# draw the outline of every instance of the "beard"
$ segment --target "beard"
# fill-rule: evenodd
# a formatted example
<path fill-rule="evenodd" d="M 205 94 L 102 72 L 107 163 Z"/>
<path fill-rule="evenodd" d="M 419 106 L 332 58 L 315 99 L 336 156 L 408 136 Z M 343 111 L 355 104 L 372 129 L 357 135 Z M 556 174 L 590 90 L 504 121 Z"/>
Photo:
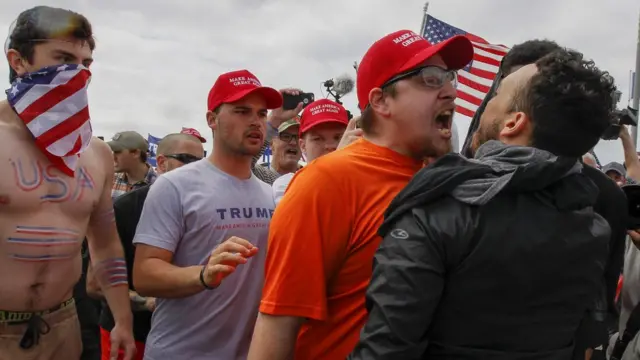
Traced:
<path fill-rule="evenodd" d="M 491 140 L 498 140 L 500 132 L 500 125 L 501 121 L 494 119 L 488 124 L 484 126 L 480 126 L 473 135 L 472 140 L 471 147 L 471 151 L 474 156 L 479 147 L 485 143 Z"/>
<path fill-rule="evenodd" d="M 220 138 L 218 140 L 221 146 L 225 149 L 227 153 L 237 156 L 259 157 L 261 153 L 264 146 L 264 141 L 258 146 L 246 146 L 242 140 L 236 142 L 225 139 Z"/>

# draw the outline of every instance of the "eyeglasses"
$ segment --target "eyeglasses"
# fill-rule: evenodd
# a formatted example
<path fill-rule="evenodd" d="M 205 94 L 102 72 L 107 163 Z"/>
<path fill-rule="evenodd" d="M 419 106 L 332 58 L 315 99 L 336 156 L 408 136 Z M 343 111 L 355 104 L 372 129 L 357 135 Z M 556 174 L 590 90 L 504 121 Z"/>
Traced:
<path fill-rule="evenodd" d="M 447 70 L 437 66 L 429 65 L 405 72 L 394 77 L 389 80 L 381 86 L 383 88 L 401 80 L 418 75 L 420 76 L 425 86 L 434 89 L 439 89 L 443 87 L 447 81 L 451 83 L 454 88 L 457 86 L 457 72 L 453 70 Z"/>
<path fill-rule="evenodd" d="M 282 132 L 278 134 L 278 138 L 282 141 L 286 143 L 289 143 L 291 140 L 298 141 L 299 137 L 299 135 L 297 134 L 288 133 L 284 132 Z"/>
<path fill-rule="evenodd" d="M 165 155 L 165 157 L 170 158 L 176 159 L 184 164 L 188 164 L 197 161 L 201 160 L 202 158 L 189 154 L 183 153 L 179 153 L 177 154 L 173 154 Z"/>

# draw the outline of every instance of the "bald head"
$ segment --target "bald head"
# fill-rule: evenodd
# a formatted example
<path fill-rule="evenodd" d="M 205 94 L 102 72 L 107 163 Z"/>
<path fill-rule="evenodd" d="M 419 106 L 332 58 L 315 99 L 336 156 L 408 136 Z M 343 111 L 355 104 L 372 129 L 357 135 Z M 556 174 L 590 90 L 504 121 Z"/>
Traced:
<path fill-rule="evenodd" d="M 157 155 L 176 154 L 176 148 L 180 147 L 184 142 L 196 144 L 202 148 L 200 140 L 191 135 L 178 133 L 174 133 L 166 136 L 159 142 L 157 150 Z"/>
<path fill-rule="evenodd" d="M 186 134 L 174 133 L 166 136 L 160 141 L 158 145 L 156 158 L 157 162 L 157 168 L 160 173 L 165 173 L 181 166 L 193 159 L 200 159 L 204 157 L 204 149 L 202 144 L 199 139 L 191 135 Z"/>

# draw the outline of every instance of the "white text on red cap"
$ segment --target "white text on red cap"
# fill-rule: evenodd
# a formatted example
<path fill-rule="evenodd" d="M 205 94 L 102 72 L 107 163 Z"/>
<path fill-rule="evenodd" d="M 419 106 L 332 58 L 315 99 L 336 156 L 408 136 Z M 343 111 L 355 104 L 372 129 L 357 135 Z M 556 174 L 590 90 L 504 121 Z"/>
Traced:
<path fill-rule="evenodd" d="M 314 115 L 326 112 L 329 112 L 338 114 L 340 113 L 340 109 L 336 106 L 331 104 L 322 104 L 313 107 L 309 109 L 311 115 Z"/>
<path fill-rule="evenodd" d="M 262 86 L 260 82 L 255 78 L 247 77 L 241 76 L 243 77 L 238 77 L 230 78 L 229 81 L 234 85 L 232 86 L 252 85 L 256 85 L 254 86 L 260 87 Z"/>
<path fill-rule="evenodd" d="M 395 44 L 402 43 L 400 44 L 405 47 L 415 42 L 423 39 L 422 37 L 413 32 L 408 32 L 392 40 Z"/>

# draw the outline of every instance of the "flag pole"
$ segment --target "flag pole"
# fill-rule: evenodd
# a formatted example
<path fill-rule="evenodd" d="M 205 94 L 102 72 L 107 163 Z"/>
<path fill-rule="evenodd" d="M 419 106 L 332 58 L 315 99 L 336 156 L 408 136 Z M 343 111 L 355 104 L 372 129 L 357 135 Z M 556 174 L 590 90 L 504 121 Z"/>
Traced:
<path fill-rule="evenodd" d="M 427 1 L 424 6 L 423 9 L 423 16 L 421 26 L 419 31 L 421 36 L 424 36 L 424 30 L 426 25 L 429 2 Z"/>
<path fill-rule="evenodd" d="M 638 33 L 637 42 L 636 59 L 635 82 L 633 98 L 631 107 L 636 111 L 639 109 L 640 97 L 640 12 L 639 10 L 638 25 Z M 634 147 L 637 152 L 638 130 L 637 126 L 632 126 L 632 136 L 634 143 Z"/>

